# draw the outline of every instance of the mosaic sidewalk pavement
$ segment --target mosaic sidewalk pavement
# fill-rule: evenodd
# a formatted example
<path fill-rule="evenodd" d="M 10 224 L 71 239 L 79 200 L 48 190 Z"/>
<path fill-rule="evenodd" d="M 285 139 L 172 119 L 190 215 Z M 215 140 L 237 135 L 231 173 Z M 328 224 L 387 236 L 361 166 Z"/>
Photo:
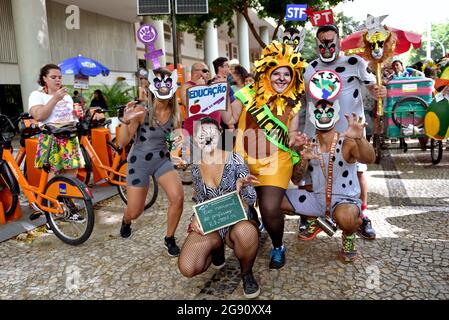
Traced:
<path fill-rule="evenodd" d="M 386 153 L 380 165 L 370 165 L 368 173 L 369 193 L 369 215 L 378 234 L 376 241 L 357 239 L 356 246 L 360 254 L 358 260 L 352 264 L 343 264 L 336 258 L 340 244 L 340 232 L 330 238 L 322 232 L 314 241 L 302 242 L 297 240 L 297 217 L 287 217 L 284 239 L 287 250 L 287 264 L 280 270 L 268 270 L 270 241 L 266 233 L 262 233 L 259 253 L 253 269 L 261 287 L 261 300 L 335 299 L 449 299 L 449 167 L 449 151 L 445 151 L 442 162 L 436 166 L 431 165 L 429 152 L 415 150 L 405 153 L 395 150 Z M 93 234 L 85 244 L 77 247 L 68 246 L 51 234 L 43 234 L 29 244 L 13 239 L 0 244 L 0 299 L 196 299 L 244 299 L 239 274 L 239 265 L 231 250 L 226 248 L 227 263 L 224 269 L 217 271 L 211 268 L 199 276 L 189 279 L 182 276 L 177 267 L 177 259 L 168 256 L 163 245 L 165 231 L 167 200 L 161 189 L 156 204 L 133 224 L 134 233 L 130 239 L 123 240 L 119 235 L 123 206 L 118 195 L 96 206 L 97 221 Z M 185 186 L 185 209 L 176 235 L 180 245 L 184 241 L 189 218 L 192 212 L 191 187 Z"/>

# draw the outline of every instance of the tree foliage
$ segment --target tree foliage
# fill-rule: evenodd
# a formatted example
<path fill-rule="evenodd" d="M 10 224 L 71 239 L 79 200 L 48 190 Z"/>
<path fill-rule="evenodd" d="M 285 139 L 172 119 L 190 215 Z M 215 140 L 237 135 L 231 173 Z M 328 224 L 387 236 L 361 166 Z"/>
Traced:
<path fill-rule="evenodd" d="M 431 56 L 434 62 L 443 56 L 443 51 L 442 46 L 444 46 L 445 52 L 447 54 L 449 50 L 449 22 L 444 24 L 433 24 L 431 33 L 432 39 L 437 40 L 431 42 L 432 49 Z M 421 47 L 410 52 L 409 61 L 413 63 L 421 61 L 422 62 L 426 60 L 427 40 L 427 32 L 424 32 L 422 39 L 422 45 Z"/>
<path fill-rule="evenodd" d="M 249 13 L 250 8 L 255 9 L 259 18 L 273 18 L 277 24 L 273 38 L 276 40 L 279 27 L 285 23 L 284 18 L 287 4 L 305 4 L 318 10 L 327 9 L 332 8 L 345 0 L 209 0 L 209 15 L 177 15 L 176 19 L 178 27 L 178 31 L 185 31 L 196 35 L 198 40 L 204 39 L 208 21 L 214 21 L 215 26 L 228 25 L 228 34 L 232 37 L 235 26 L 233 19 L 234 12 L 242 14 L 245 18 L 252 34 L 262 47 L 265 45 L 259 35 L 258 31 L 255 27 Z"/>
<path fill-rule="evenodd" d="M 117 81 L 111 86 L 103 84 L 101 88 L 104 97 L 105 97 L 108 107 L 112 110 L 109 114 L 109 116 L 116 116 L 116 108 L 121 105 L 125 105 L 133 99 L 133 88 L 127 85 L 126 81 Z"/>

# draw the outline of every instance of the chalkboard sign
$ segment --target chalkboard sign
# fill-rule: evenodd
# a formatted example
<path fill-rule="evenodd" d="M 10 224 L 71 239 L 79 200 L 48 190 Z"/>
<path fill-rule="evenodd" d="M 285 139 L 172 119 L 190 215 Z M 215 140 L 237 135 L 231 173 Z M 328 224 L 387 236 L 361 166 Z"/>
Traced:
<path fill-rule="evenodd" d="M 205 234 L 207 234 L 227 226 L 232 225 L 240 221 L 248 219 L 240 198 L 236 191 L 224 195 L 193 206 L 193 207 L 201 228 Z"/>

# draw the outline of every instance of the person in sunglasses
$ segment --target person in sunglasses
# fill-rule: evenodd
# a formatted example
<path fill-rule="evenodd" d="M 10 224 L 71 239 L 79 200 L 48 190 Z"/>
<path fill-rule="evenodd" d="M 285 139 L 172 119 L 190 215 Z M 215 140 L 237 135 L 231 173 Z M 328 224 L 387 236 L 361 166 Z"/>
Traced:
<path fill-rule="evenodd" d="M 184 106 L 187 106 L 187 90 L 192 87 L 198 85 L 202 85 L 206 84 L 209 79 L 209 75 L 210 75 L 209 69 L 205 63 L 194 63 L 191 68 L 191 78 L 190 80 L 185 82 L 185 83 L 181 88 L 181 101 Z"/>

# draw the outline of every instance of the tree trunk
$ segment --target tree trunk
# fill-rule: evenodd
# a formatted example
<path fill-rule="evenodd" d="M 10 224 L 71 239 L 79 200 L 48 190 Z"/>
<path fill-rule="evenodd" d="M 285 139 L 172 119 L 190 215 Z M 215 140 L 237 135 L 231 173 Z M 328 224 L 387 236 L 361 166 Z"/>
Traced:
<path fill-rule="evenodd" d="M 276 40 L 278 31 L 279 31 L 280 26 L 284 23 L 284 17 L 280 17 L 280 20 L 279 18 L 278 23 L 274 31 L 273 35 L 272 40 Z"/>
<path fill-rule="evenodd" d="M 248 7 L 246 6 L 240 11 L 238 11 L 240 9 L 237 9 L 237 11 L 242 14 L 247 22 L 250 29 L 257 42 L 258 42 L 262 49 L 263 48 L 266 46 L 266 45 L 261 38 L 256 29 L 249 16 L 248 9 Z"/>

